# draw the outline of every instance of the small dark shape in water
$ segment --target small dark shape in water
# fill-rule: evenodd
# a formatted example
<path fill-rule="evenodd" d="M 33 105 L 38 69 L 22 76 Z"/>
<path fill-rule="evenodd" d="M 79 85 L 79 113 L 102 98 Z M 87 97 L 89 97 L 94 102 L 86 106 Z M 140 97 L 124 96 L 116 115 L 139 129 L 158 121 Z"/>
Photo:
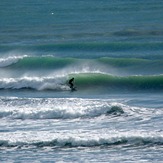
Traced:
<path fill-rule="evenodd" d="M 120 115 L 124 113 L 123 109 L 121 107 L 117 106 L 112 106 L 110 110 L 107 111 L 107 114 L 118 115 Z"/>

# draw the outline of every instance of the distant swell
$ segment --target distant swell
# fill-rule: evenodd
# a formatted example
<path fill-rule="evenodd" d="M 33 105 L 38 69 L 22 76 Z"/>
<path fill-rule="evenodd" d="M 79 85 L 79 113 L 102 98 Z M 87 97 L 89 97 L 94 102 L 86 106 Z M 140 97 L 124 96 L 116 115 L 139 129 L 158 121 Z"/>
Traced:
<path fill-rule="evenodd" d="M 45 70 L 47 74 L 52 71 L 57 71 L 61 73 L 62 73 L 62 71 L 70 73 L 77 72 L 81 73 L 84 72 L 99 72 L 117 75 L 158 75 L 163 74 L 163 60 L 159 59 L 159 60 L 150 59 L 130 58 L 112 58 L 108 57 L 92 58 L 82 58 L 66 57 L 44 56 L 30 56 L 26 55 L 18 56 L 14 55 L 5 58 L 1 58 L 0 61 L 0 68 L 8 73 L 12 75 L 14 72 L 23 73 L 33 72 L 37 74 L 41 72 L 45 72 Z"/>
<path fill-rule="evenodd" d="M 14 56 L 14 53 L 13 56 L 11 56 L 3 58 L 0 59 L 0 68 L 5 67 L 11 68 L 14 69 L 27 69 L 25 70 L 31 69 L 35 70 L 36 69 L 57 69 L 62 68 L 67 66 L 76 65 L 82 65 L 80 64 L 91 66 L 95 66 L 100 64 L 109 68 L 113 67 L 116 68 L 127 68 L 131 69 L 131 67 L 134 71 L 140 67 L 140 68 L 144 68 L 143 71 L 147 69 L 153 70 L 151 68 L 151 64 L 153 67 L 153 69 L 159 70 L 163 68 L 163 60 L 151 60 L 147 59 L 129 58 L 116 58 L 104 57 L 88 59 L 76 58 L 71 58 L 63 57 L 63 58 L 52 56 L 39 56 L 41 57 L 23 55 L 21 56 Z"/>
<path fill-rule="evenodd" d="M 146 50 L 144 51 L 157 50 L 162 50 L 163 48 L 163 44 L 160 42 L 156 42 L 152 43 L 150 42 L 146 43 L 142 43 L 124 42 L 114 42 L 108 43 L 104 42 L 105 43 L 92 42 L 78 43 L 80 42 L 76 43 L 70 43 L 52 44 L 46 44 L 28 45 L 19 45 L 9 46 L 1 45 L 0 47 L 1 51 L 13 50 L 17 49 L 18 50 L 25 50 L 29 49 L 33 51 L 51 52 L 58 51 L 64 51 L 69 52 L 76 51 L 80 51 L 87 52 L 85 51 L 92 52 L 106 52 L 111 51 L 109 52 L 122 51 L 139 51 Z M 140 35 L 140 33 L 129 31 L 119 31 L 121 32 L 117 32 L 113 33 L 113 35 L 120 36 L 129 35 L 127 36 L 136 35 Z"/>
<path fill-rule="evenodd" d="M 4 63 L 6 62 L 6 64 L 5 64 L 1 64 L 1 61 L 0 63 L 1 67 L 3 67 L 7 66 L 14 69 L 21 69 L 19 68 L 28 69 L 39 69 L 37 68 L 44 69 L 42 68 L 51 69 L 56 69 L 61 68 L 63 67 L 71 64 L 78 61 L 77 59 L 69 58 L 59 58 L 50 56 L 44 57 L 45 56 L 39 57 L 30 56 L 32 57 L 27 56 L 29 57 L 21 57 L 23 58 L 16 57 L 12 58 L 12 59 L 9 65 L 8 61 L 9 63 L 10 58 L 4 59 L 3 60 Z"/>

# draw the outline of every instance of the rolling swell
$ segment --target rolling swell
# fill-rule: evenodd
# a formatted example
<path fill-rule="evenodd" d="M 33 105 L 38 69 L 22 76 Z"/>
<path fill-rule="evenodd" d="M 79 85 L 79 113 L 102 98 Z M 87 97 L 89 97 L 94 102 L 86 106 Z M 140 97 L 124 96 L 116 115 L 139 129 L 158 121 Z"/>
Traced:
<path fill-rule="evenodd" d="M 155 71 L 155 72 L 159 71 L 163 69 L 163 60 L 152 60 L 148 59 L 132 58 L 116 58 L 104 57 L 88 59 L 70 58 L 63 58 L 51 56 L 41 56 L 41 57 L 22 55 L 24 56 L 10 56 L 5 58 L 1 58 L 0 61 L 0 68 L 20 69 L 27 69 L 25 70 L 31 69 L 35 70 L 36 69 L 57 69 L 62 68 L 67 66 L 71 66 L 85 64 L 85 62 L 88 66 L 94 64 L 93 66 L 99 67 L 98 66 L 98 64 L 105 66 L 109 69 L 111 67 L 118 68 L 122 68 L 131 69 L 131 67 L 133 71 L 137 70 L 138 68 L 144 71 L 148 69 L 152 71 L 151 68 L 151 64 Z"/>
<path fill-rule="evenodd" d="M 71 64 L 78 61 L 76 60 L 78 59 L 70 58 L 61 58 L 49 56 L 45 57 L 44 56 L 40 57 L 30 56 L 25 55 L 23 56 L 16 56 L 4 58 L 3 57 L 0 61 L 0 67 L 3 68 L 8 67 L 6 68 L 17 69 L 32 69 L 45 68 L 49 69 L 54 68 L 60 68 Z"/>
<path fill-rule="evenodd" d="M 50 44 L 45 44 L 27 45 L 21 45 L 9 46 L 1 45 L 0 48 L 1 49 L 0 51 L 5 51 L 9 50 L 11 51 L 16 49 L 19 50 L 23 50 L 25 51 L 29 49 L 33 51 L 47 52 L 51 52 L 67 51 L 71 52 L 75 51 L 92 52 L 113 52 L 118 51 L 116 52 L 123 51 L 139 51 L 143 50 L 147 51 L 152 50 L 161 50 L 163 49 L 163 45 L 161 42 L 147 43 L 142 43 L 124 42 L 114 42 L 110 43 L 104 42 L 105 43 L 97 42 L 87 42 L 83 43 L 77 42 L 78 43 L 73 42 L 72 43 L 68 43 Z M 122 31 L 113 33 L 113 35 L 119 36 L 128 35 L 139 35 L 135 32 L 120 32 Z"/>
<path fill-rule="evenodd" d="M 48 44 L 38 45 L 32 48 L 34 49 L 36 48 L 38 50 L 45 50 L 47 49 L 51 51 L 76 51 L 80 50 L 85 51 L 118 51 L 139 50 L 137 51 L 142 50 L 162 50 L 163 48 L 162 43 L 124 43 L 118 42 L 114 43 L 91 43 L 87 42 L 89 43 L 74 43 L 56 44 Z"/>

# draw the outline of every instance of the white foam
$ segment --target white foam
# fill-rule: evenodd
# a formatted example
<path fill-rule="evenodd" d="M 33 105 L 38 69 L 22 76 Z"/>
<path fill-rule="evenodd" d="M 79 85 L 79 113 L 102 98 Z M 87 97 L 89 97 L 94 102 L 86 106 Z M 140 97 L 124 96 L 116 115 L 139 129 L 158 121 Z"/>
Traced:
<path fill-rule="evenodd" d="M 26 88 L 40 90 L 50 89 L 55 90 L 66 90 L 70 88 L 65 84 L 66 78 L 64 77 L 32 77 L 24 76 L 26 77 L 16 78 L 4 78 L 0 79 L 0 89 L 21 89 Z"/>
<path fill-rule="evenodd" d="M 112 109 L 113 104 L 111 102 L 102 100 L 97 101 L 99 100 L 78 99 L 80 98 L 72 99 L 64 99 L 60 98 L 54 99 L 49 98 L 45 99 L 36 98 L 30 99 L 20 99 L 14 98 L 16 99 L 1 99 L 0 103 L 0 107 L 3 108 L 0 112 L 0 116 L 1 118 L 22 119 L 55 119 L 76 118 L 84 118 L 95 117 L 103 115 L 107 115 L 108 111 Z M 118 104 L 117 104 L 117 106 L 119 105 L 119 108 L 121 104 Z"/>
<path fill-rule="evenodd" d="M 80 132 L 82 133 L 76 132 L 68 132 L 70 133 L 62 132 L 52 132 L 50 133 L 46 131 L 42 131 L 24 132 L 20 131 L 18 132 L 13 132 L 12 137 L 11 137 L 10 133 L 2 133 L 0 136 L 0 145 L 6 147 L 17 146 L 21 147 L 25 146 L 32 147 L 48 147 L 46 146 L 53 147 L 88 147 L 103 146 L 124 145 L 128 144 L 129 145 L 139 146 L 146 145 L 159 145 L 163 144 L 163 135 L 159 134 L 156 132 L 138 132 L 133 131 L 129 132 L 108 131 L 107 133 L 100 132 Z"/>
<path fill-rule="evenodd" d="M 20 56 L 12 56 L 1 58 L 0 59 L 0 67 L 5 67 L 13 64 L 18 62 L 19 60 L 24 58 L 28 56 L 27 55 L 24 55 Z"/>

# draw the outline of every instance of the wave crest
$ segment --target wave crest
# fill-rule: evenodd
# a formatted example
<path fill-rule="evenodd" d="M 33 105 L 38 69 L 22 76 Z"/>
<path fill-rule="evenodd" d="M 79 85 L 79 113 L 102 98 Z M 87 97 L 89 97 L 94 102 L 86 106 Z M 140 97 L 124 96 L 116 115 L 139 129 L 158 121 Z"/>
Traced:
<path fill-rule="evenodd" d="M 78 147 L 96 147 L 107 146 L 105 147 L 112 146 L 121 146 L 125 145 L 130 146 L 154 146 L 163 145 L 163 138 L 162 136 L 152 135 L 148 133 L 148 134 L 129 134 L 124 133 L 123 135 L 122 133 L 118 135 L 115 134 L 106 136 L 102 135 L 101 136 L 97 134 L 91 137 L 85 134 L 86 135 L 75 135 L 77 136 L 69 135 L 71 136 L 66 135 L 54 134 L 56 135 L 55 137 L 51 135 L 53 138 L 50 140 L 29 140 L 31 141 L 25 140 L 27 141 L 15 140 L 14 142 L 5 140 L 0 140 L 0 147 L 16 147 L 23 148 L 21 147 L 32 148 L 40 148 L 47 147 L 58 148 L 62 148 L 69 147 L 67 148 Z M 47 137 L 43 134 L 41 135 L 45 136 L 45 138 Z"/>
<path fill-rule="evenodd" d="M 25 55 L 21 56 L 10 56 L 5 58 L 1 58 L 0 61 L 0 68 L 5 67 L 12 65 L 16 63 L 20 60 L 27 57 L 28 56 Z"/>
<path fill-rule="evenodd" d="M 81 99 L 64 99 L 64 103 L 62 99 L 18 99 L 11 99 L 5 100 L 7 99 L 1 99 L 0 103 L 0 107 L 4 109 L 0 112 L 0 118 L 22 119 L 64 119 L 85 118 L 92 118 L 104 115 L 106 116 L 109 115 L 120 115 L 124 113 L 123 109 L 123 105 L 119 103 L 115 104 L 112 103 L 108 101 L 104 101 Z"/>

